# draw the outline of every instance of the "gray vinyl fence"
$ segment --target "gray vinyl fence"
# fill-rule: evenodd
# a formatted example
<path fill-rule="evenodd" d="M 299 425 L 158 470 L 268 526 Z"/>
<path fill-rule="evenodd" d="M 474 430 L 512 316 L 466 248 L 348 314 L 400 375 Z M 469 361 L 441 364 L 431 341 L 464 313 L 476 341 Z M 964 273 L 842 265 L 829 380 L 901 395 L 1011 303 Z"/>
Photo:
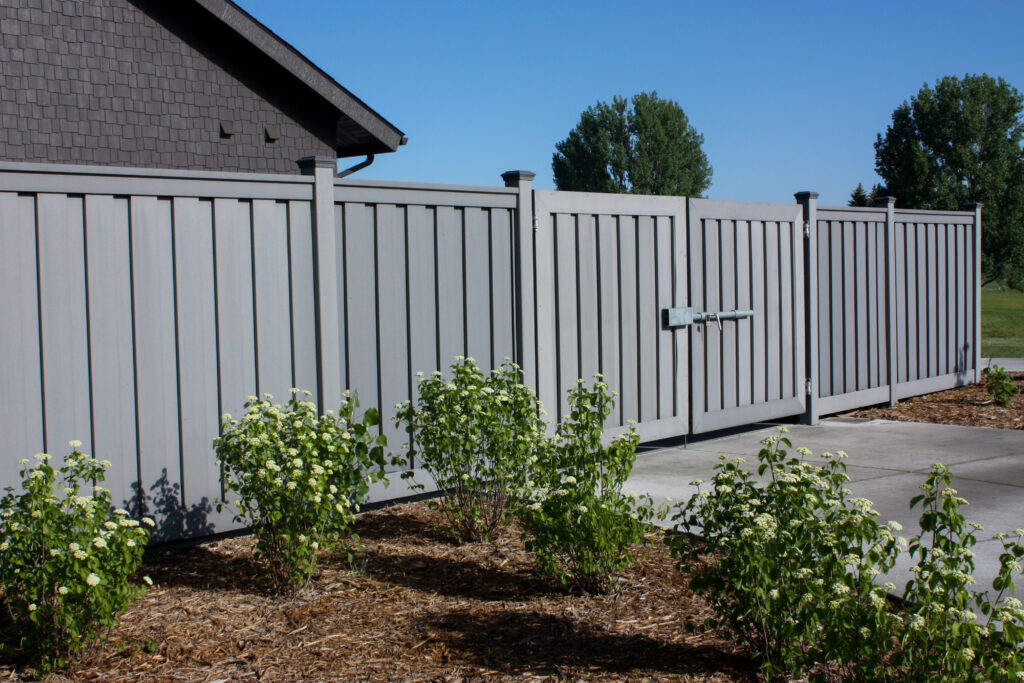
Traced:
<path fill-rule="evenodd" d="M 395 404 L 413 395 L 418 373 L 446 369 L 455 355 L 472 355 L 483 368 L 513 357 L 556 419 L 565 415 L 567 388 L 599 371 L 621 395 L 607 426 L 614 433 L 634 422 L 645 441 L 800 414 L 812 422 L 822 415 L 973 381 L 978 371 L 980 210 L 947 213 L 818 207 L 811 192 L 789 205 L 678 198 L 533 191 L 529 172 L 505 173 L 506 188 L 336 180 L 331 159 L 298 176 L 215 173 L 0 162 L 0 432 L 5 438 L 0 486 L 17 485 L 18 459 L 43 451 L 63 456 L 71 439 L 82 440 L 84 451 L 113 463 L 107 482 L 116 502 L 159 517 L 158 540 L 207 535 L 236 527 L 213 507 L 224 494 L 211 446 L 223 413 L 241 414 L 247 396 L 269 393 L 283 402 L 291 386 L 311 390 L 322 408 L 337 406 L 350 388 L 365 406 L 380 406 L 384 432 L 395 449 L 406 439 L 391 423 Z M 675 327 L 662 319 L 668 309 L 702 315 L 704 321 Z M 378 498 L 398 498 L 408 492 L 398 477 Z"/>
<path fill-rule="evenodd" d="M 957 386 L 976 379 L 980 349 L 980 294 L 978 266 L 980 253 L 980 206 L 964 212 L 946 212 L 894 209 L 887 197 L 880 208 L 812 207 L 816 214 L 807 240 L 812 244 L 814 269 L 807 290 L 817 300 L 815 309 L 817 333 L 810 338 L 816 358 L 814 414 L 827 414 Z"/>

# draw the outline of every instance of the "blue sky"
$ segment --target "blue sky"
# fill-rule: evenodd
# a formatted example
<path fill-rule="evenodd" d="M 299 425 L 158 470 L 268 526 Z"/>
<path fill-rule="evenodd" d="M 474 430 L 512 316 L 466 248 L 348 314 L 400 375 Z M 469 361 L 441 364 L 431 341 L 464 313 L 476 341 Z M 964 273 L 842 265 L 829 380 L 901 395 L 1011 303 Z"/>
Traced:
<path fill-rule="evenodd" d="M 380 155 L 362 178 L 500 186 L 500 173 L 513 168 L 537 172 L 536 188 L 552 189 L 551 159 L 555 144 L 567 135 L 585 108 L 600 100 L 652 90 L 679 103 L 700 133 L 714 172 L 708 197 L 788 203 L 797 190 L 817 190 L 823 204 L 844 204 L 856 183 L 875 183 L 873 141 L 885 128 L 895 107 L 942 76 L 987 72 L 1024 91 L 1024 1 L 844 2 L 557 2 L 341 2 L 337 0 L 237 0 L 240 5 L 408 135 L 410 143 L 394 154 Z"/>

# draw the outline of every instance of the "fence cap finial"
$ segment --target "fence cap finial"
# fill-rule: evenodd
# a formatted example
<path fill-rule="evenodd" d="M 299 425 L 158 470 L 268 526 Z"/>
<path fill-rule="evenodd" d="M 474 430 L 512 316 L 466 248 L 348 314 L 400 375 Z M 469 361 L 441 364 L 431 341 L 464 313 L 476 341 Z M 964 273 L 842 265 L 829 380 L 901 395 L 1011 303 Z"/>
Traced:
<path fill-rule="evenodd" d="M 799 191 L 793 194 L 797 201 L 809 199 L 816 199 L 819 197 L 819 193 L 812 191 Z"/>
<path fill-rule="evenodd" d="M 975 211 L 980 209 L 984 206 L 982 202 L 969 202 L 971 203 L 966 203 L 962 205 L 962 210 L 967 211 Z"/>
<path fill-rule="evenodd" d="M 516 187 L 522 182 L 530 182 L 536 177 L 536 173 L 526 170 L 511 170 L 500 174 L 505 183 L 506 187 Z"/>
<path fill-rule="evenodd" d="M 315 168 L 329 168 L 336 169 L 337 165 L 337 158 L 326 155 L 318 155 L 314 156 L 306 156 L 301 158 L 296 161 L 303 175 L 312 175 Z"/>
<path fill-rule="evenodd" d="M 887 208 L 895 206 L 896 198 L 889 196 L 876 196 L 874 202 L 875 200 L 875 207 L 882 208 Z"/>

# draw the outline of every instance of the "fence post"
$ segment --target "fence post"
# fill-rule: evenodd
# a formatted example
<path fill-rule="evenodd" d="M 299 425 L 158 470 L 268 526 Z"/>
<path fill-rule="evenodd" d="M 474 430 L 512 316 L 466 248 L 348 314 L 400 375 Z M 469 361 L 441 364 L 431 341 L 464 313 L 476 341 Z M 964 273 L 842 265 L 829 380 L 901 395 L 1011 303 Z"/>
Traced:
<path fill-rule="evenodd" d="M 974 377 L 973 381 L 978 382 L 981 378 L 981 304 L 981 258 L 982 202 L 966 203 L 962 208 L 966 211 L 972 211 L 974 216 L 974 282 L 971 283 L 974 291 Z"/>
<path fill-rule="evenodd" d="M 817 245 L 817 192 L 801 191 L 794 194 L 797 203 L 803 207 L 804 225 L 804 292 L 805 314 L 805 347 L 806 409 L 800 421 L 804 424 L 815 425 L 819 423 L 818 402 L 818 324 Z"/>
<path fill-rule="evenodd" d="M 891 407 L 897 404 L 896 388 L 898 381 L 898 369 L 896 305 L 895 299 L 896 285 L 896 270 L 895 247 L 896 242 L 895 227 L 895 197 L 880 196 L 875 198 L 876 207 L 886 209 L 885 253 L 886 261 L 885 295 L 886 307 L 886 345 L 889 392 L 889 403 Z"/>
<path fill-rule="evenodd" d="M 501 175 L 506 187 L 518 188 L 517 208 L 513 235 L 515 263 L 514 267 L 515 307 L 515 344 L 514 359 L 523 371 L 523 383 L 537 389 L 534 308 L 535 297 L 534 288 L 534 226 L 532 182 L 536 174 L 526 170 L 511 170 Z"/>
<path fill-rule="evenodd" d="M 341 346 L 338 289 L 338 264 L 336 258 L 336 233 L 334 203 L 334 178 L 338 160 L 329 156 L 307 156 L 297 161 L 302 174 L 313 176 L 312 214 L 313 230 L 314 301 L 316 328 L 317 402 L 320 411 L 339 406 L 342 398 L 340 350 Z"/>

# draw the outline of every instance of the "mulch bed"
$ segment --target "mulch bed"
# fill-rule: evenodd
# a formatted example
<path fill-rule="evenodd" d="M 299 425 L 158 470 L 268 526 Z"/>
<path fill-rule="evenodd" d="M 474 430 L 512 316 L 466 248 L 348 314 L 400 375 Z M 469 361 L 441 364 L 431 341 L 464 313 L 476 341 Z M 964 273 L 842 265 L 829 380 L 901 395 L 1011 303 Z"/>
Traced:
<path fill-rule="evenodd" d="M 355 680 L 438 681 L 505 680 L 589 680 L 758 681 L 757 666 L 749 654 L 701 628 L 709 608 L 693 596 L 659 541 L 640 550 L 640 561 L 621 578 L 619 592 L 602 595 L 574 594 L 539 575 L 515 533 L 509 531 L 494 544 L 453 545 L 435 530 L 439 517 L 423 503 L 409 503 L 363 513 L 356 524 L 366 550 L 355 554 L 352 564 L 343 556 L 327 560 L 309 587 L 291 599 L 268 595 L 255 581 L 251 558 L 251 536 L 148 552 L 142 569 L 156 585 L 127 612 L 105 642 L 89 650 L 78 665 L 51 680 L 158 681 L 316 681 Z M 0 665 L 0 679 L 18 680 L 19 669 Z"/>
<path fill-rule="evenodd" d="M 1001 407 L 989 400 L 982 382 L 937 393 L 904 400 L 892 407 L 887 406 L 858 410 L 848 415 L 868 418 L 1011 429 L 1024 429 L 1024 373 L 1010 373 L 1018 387 L 1018 392 L 1009 407 Z"/>

